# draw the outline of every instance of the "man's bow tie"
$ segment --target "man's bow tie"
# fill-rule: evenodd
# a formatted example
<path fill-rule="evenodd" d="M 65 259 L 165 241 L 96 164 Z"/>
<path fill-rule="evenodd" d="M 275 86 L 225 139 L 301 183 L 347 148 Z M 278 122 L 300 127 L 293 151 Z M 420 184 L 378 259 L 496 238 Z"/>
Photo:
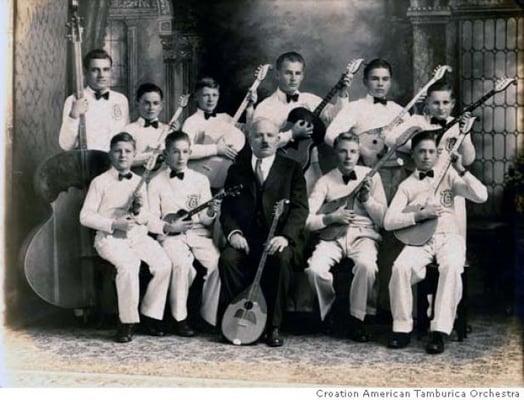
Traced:
<path fill-rule="evenodd" d="M 387 105 L 387 100 L 384 98 L 373 97 L 373 104 L 379 103 L 383 105 Z"/>
<path fill-rule="evenodd" d="M 123 174 L 119 173 L 118 176 L 119 181 L 122 181 L 124 179 L 128 179 L 128 180 L 132 178 L 132 173 L 130 172 L 126 174 Z"/>
<path fill-rule="evenodd" d="M 426 177 L 430 177 L 433 178 L 434 176 L 434 171 L 432 170 L 428 170 L 430 171 L 423 172 L 419 172 L 419 179 L 422 180 Z"/>
<path fill-rule="evenodd" d="M 94 93 L 95 97 L 96 100 L 100 100 L 101 98 L 105 98 L 103 99 L 108 100 L 109 98 L 109 91 L 107 91 L 103 93 L 99 92 L 96 92 Z"/>
<path fill-rule="evenodd" d="M 184 178 L 184 172 L 180 172 L 172 171 L 170 173 L 170 177 L 171 179 L 176 177 L 177 178 L 181 180 L 185 179 Z"/>
<path fill-rule="evenodd" d="M 157 120 L 151 121 L 153 120 L 145 119 L 144 127 L 146 128 L 150 126 L 151 126 L 156 129 L 158 129 L 159 125 L 159 121 Z"/>
<path fill-rule="evenodd" d="M 356 180 L 357 178 L 355 171 L 354 170 L 352 171 L 346 175 L 342 175 L 343 182 L 347 185 L 350 180 Z"/>
<path fill-rule="evenodd" d="M 212 113 L 204 112 L 204 116 L 206 120 L 210 118 L 211 117 L 216 117 L 216 112 L 210 112 Z"/>
<path fill-rule="evenodd" d="M 299 97 L 299 94 L 297 93 L 291 95 L 286 93 L 286 97 L 287 103 L 293 102 L 297 102 Z"/>
<path fill-rule="evenodd" d="M 438 119 L 438 118 L 433 117 L 430 119 L 430 123 L 433 125 L 440 125 L 441 127 L 445 127 L 446 125 L 446 121 L 442 119 Z"/>

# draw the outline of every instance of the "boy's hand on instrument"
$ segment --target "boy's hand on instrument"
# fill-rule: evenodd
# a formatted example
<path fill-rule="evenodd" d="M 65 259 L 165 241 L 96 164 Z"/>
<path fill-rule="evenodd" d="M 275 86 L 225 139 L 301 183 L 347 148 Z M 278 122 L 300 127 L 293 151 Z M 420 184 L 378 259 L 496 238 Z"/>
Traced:
<path fill-rule="evenodd" d="M 181 125 L 179 121 L 177 120 L 175 121 L 169 125 L 169 129 L 172 131 L 179 131 L 181 129 Z"/>
<path fill-rule="evenodd" d="M 351 85 L 352 81 L 354 77 L 354 74 L 348 73 L 349 74 L 345 74 L 341 84 L 338 91 L 338 96 L 342 98 L 344 98 L 348 97 L 348 90 Z"/>
<path fill-rule="evenodd" d="M 218 155 L 231 160 L 234 160 L 238 154 L 238 152 L 233 148 L 222 140 L 219 140 L 217 144 L 217 153 Z"/>
<path fill-rule="evenodd" d="M 127 217 L 122 217 L 115 219 L 112 224 L 112 227 L 113 231 L 117 230 L 125 232 L 127 232 L 132 229 L 132 228 L 136 223 L 137 222 L 133 219 L 135 218 Z"/>
<path fill-rule="evenodd" d="M 221 205 L 221 200 L 217 199 L 215 199 L 211 204 L 208 209 L 207 213 L 209 217 L 215 217 L 218 212 L 219 212 Z"/>
<path fill-rule="evenodd" d="M 69 116 L 74 119 L 78 119 L 81 114 L 85 114 L 87 112 L 88 108 L 88 102 L 86 97 L 79 99 L 74 99 L 72 105 L 71 112 L 70 110 Z"/>
<path fill-rule="evenodd" d="M 452 154 L 451 152 L 451 160 L 456 171 L 460 174 L 464 172 L 465 170 L 464 166 L 463 165 L 462 156 L 461 154 L 457 152 L 453 152 Z"/>
<path fill-rule="evenodd" d="M 343 208 L 341 208 L 332 213 L 327 215 L 328 221 L 327 220 L 328 225 L 331 224 L 342 224 L 346 225 L 350 223 L 355 218 L 355 214 L 354 210 L 350 210 Z"/>
<path fill-rule="evenodd" d="M 164 227 L 164 231 L 167 233 L 183 233 L 192 228 L 193 224 L 194 223 L 190 220 L 180 219 L 174 222 L 170 223 L 166 223 Z"/>
<path fill-rule="evenodd" d="M 306 139 L 310 138 L 313 133 L 313 125 L 303 120 L 299 120 L 291 127 L 292 133 L 292 137 L 295 139 Z"/>
<path fill-rule="evenodd" d="M 258 96 L 256 91 L 249 90 L 247 95 L 248 107 L 250 106 L 254 106 L 257 102 L 258 100 Z"/>
<path fill-rule="evenodd" d="M 419 221 L 438 218 L 441 214 L 443 210 L 442 206 L 438 204 L 430 203 L 427 204 L 427 205 L 417 212 L 416 211 L 415 217 L 415 221 Z"/>
<path fill-rule="evenodd" d="M 233 248 L 237 250 L 241 250 L 245 251 L 246 254 L 249 254 L 250 249 L 247 241 L 244 236 L 240 233 L 237 232 L 232 235 L 229 240 L 230 244 Z"/>
<path fill-rule="evenodd" d="M 289 244 L 288 239 L 282 236 L 276 236 L 271 239 L 271 240 L 267 245 L 267 247 L 269 255 L 273 255 L 277 252 L 282 252 Z"/>
<path fill-rule="evenodd" d="M 359 191 L 357 196 L 359 201 L 363 203 L 367 202 L 370 196 L 371 184 L 371 180 L 368 176 L 363 182 L 363 184 Z"/>

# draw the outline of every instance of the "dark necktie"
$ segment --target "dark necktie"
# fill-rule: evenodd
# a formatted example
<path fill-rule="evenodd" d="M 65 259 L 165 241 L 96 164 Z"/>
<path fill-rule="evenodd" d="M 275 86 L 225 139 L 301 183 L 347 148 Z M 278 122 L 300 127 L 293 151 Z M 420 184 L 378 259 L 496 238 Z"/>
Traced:
<path fill-rule="evenodd" d="M 132 178 L 132 173 L 130 172 L 126 174 L 121 174 L 119 173 L 118 177 L 119 181 L 122 181 L 124 179 L 128 179 L 128 180 Z"/>
<path fill-rule="evenodd" d="M 379 103 L 383 105 L 387 105 L 387 100 L 384 98 L 373 97 L 373 104 Z"/>
<path fill-rule="evenodd" d="M 434 176 L 434 172 L 433 170 L 429 170 L 425 172 L 421 171 L 419 173 L 419 179 L 422 180 L 426 177 L 430 177 L 433 178 Z"/>
<path fill-rule="evenodd" d="M 343 182 L 347 185 L 349 181 L 358 179 L 354 170 L 349 173 L 350 174 L 344 175 L 342 175 Z"/>
<path fill-rule="evenodd" d="M 100 100 L 101 98 L 105 98 L 103 99 L 108 100 L 109 98 L 109 91 L 107 91 L 103 93 L 99 92 L 96 92 L 94 93 L 95 97 L 96 100 Z"/>
<path fill-rule="evenodd" d="M 172 171 L 170 173 L 170 177 L 171 179 L 176 177 L 177 178 L 181 180 L 185 179 L 184 178 L 184 172 L 180 172 Z"/>
<path fill-rule="evenodd" d="M 216 112 L 210 112 L 212 113 L 204 112 L 204 116 L 207 121 L 210 117 L 216 117 Z"/>
<path fill-rule="evenodd" d="M 297 93 L 291 95 L 286 93 L 286 97 L 287 103 L 293 102 L 297 102 L 299 97 L 299 94 Z"/>
<path fill-rule="evenodd" d="M 433 117 L 430 119 L 430 123 L 433 125 L 440 125 L 442 128 L 446 126 L 446 121 L 442 119 L 438 119 L 438 118 Z"/>
<path fill-rule="evenodd" d="M 158 129 L 159 125 L 159 121 L 157 120 L 153 120 L 145 119 L 144 127 L 146 128 L 150 126 L 151 126 L 156 129 Z"/>

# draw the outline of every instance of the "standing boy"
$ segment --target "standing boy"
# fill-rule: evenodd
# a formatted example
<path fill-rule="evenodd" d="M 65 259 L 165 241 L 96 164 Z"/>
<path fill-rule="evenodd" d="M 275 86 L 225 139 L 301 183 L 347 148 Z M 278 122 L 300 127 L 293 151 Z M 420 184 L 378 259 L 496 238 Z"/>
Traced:
<path fill-rule="evenodd" d="M 86 126 L 87 148 L 94 150 L 109 151 L 109 147 L 112 136 L 121 131 L 129 121 L 129 111 L 127 98 L 123 94 L 110 90 L 111 78 L 112 59 L 107 52 L 101 49 L 96 49 L 89 52 L 84 58 L 83 63 L 86 85 L 83 98 L 79 99 L 73 94 L 66 99 L 63 110 L 63 117 L 59 137 L 60 147 L 64 150 L 70 150 L 78 147 L 78 131 L 80 115 L 85 113 Z"/>

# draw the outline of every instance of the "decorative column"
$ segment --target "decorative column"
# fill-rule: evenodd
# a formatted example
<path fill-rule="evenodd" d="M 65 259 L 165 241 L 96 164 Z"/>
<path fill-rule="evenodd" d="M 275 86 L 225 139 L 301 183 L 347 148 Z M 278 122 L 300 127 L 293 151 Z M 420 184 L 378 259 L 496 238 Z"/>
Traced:
<path fill-rule="evenodd" d="M 442 6 L 440 0 L 411 0 L 407 15 L 413 26 L 413 81 L 415 90 L 424 86 L 431 77 L 434 69 L 438 65 L 446 64 L 452 66 L 455 70 L 456 64 L 455 49 L 456 31 L 451 20 L 451 10 L 449 6 Z"/>
<path fill-rule="evenodd" d="M 175 26 L 173 29 L 172 20 L 165 20 L 159 22 L 160 37 L 163 49 L 163 57 L 165 68 L 165 85 L 166 89 L 165 104 L 168 115 L 172 116 L 178 105 L 178 100 L 181 95 L 190 93 L 194 86 L 198 71 L 198 51 L 200 43 L 199 37 L 195 33 L 190 22 L 186 21 L 175 21 Z M 183 117 L 187 117 L 191 109 L 185 108 Z"/>

